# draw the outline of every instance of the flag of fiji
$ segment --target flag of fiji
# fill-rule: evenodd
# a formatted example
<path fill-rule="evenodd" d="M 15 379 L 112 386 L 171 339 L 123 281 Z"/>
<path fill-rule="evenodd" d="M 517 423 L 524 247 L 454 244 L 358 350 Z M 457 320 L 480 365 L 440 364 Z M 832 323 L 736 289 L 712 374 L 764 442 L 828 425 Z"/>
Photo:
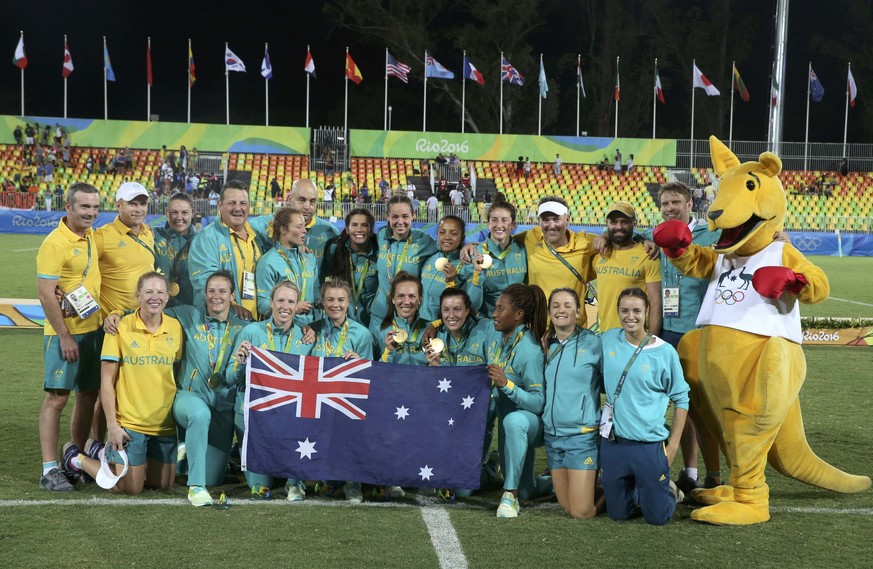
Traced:
<path fill-rule="evenodd" d="M 429 367 L 292 355 L 253 348 L 248 362 L 245 404 L 245 432 L 242 457 L 243 469 L 258 473 L 309 480 L 344 480 L 383 485 L 423 487 L 479 488 L 485 425 L 491 390 L 485 367 Z"/>

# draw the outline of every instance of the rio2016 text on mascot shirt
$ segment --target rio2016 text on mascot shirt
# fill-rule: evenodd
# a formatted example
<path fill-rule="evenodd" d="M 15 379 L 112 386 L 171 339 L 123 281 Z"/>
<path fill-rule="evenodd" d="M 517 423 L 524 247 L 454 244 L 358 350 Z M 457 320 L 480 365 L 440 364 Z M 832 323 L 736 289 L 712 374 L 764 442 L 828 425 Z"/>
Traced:
<path fill-rule="evenodd" d="M 692 519 L 713 524 L 747 525 L 769 521 L 769 491 L 764 474 L 767 461 L 781 474 L 825 489 L 846 493 L 861 492 L 871 487 L 871 478 L 846 473 L 821 460 L 808 446 L 803 427 L 798 394 L 806 375 L 806 362 L 801 346 L 799 303 L 819 303 L 829 296 L 827 275 L 790 244 L 772 240 L 775 232 L 782 230 L 786 208 L 785 193 L 778 178 L 782 161 L 769 151 L 761 154 L 757 162 L 740 163 L 736 156 L 715 137 L 710 137 L 711 158 L 717 175 L 721 177 L 719 191 L 707 214 L 709 229 L 722 231 L 720 240 L 711 249 L 692 244 L 687 224 L 670 220 L 657 227 L 652 238 L 683 274 L 711 280 L 696 323 L 703 327 L 686 334 L 679 346 L 680 356 L 687 365 L 692 405 L 696 405 L 709 431 L 717 438 L 731 468 L 728 485 L 693 491 L 692 498 L 706 506 L 692 512 Z"/>

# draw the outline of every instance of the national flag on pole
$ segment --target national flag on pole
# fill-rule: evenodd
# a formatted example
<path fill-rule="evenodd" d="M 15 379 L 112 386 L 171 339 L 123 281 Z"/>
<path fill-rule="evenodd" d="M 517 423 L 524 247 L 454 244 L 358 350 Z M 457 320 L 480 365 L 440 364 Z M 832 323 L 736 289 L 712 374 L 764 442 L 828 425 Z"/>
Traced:
<path fill-rule="evenodd" d="M 721 95 L 719 91 L 699 69 L 695 63 L 693 66 L 693 88 L 701 88 L 710 96 L 716 96 Z"/>
<path fill-rule="evenodd" d="M 388 52 L 386 52 L 386 75 L 396 77 L 404 83 L 408 83 L 408 74 L 411 70 L 410 66 L 397 60 Z"/>
<path fill-rule="evenodd" d="M 446 68 L 431 56 L 427 55 L 425 62 L 425 74 L 427 78 L 454 79 L 454 73 Z"/>
<path fill-rule="evenodd" d="M 464 78 L 474 81 L 483 86 L 485 83 L 484 77 L 472 63 L 466 55 L 464 57 Z"/>
<path fill-rule="evenodd" d="M 811 98 L 813 102 L 820 102 L 823 98 L 824 94 L 824 90 L 823 86 L 817 76 L 813 70 L 810 65 L 809 72 L 809 78 L 810 92 Z"/>
<path fill-rule="evenodd" d="M 775 74 L 775 66 L 774 68 L 774 72 L 771 79 L 771 106 L 776 107 L 779 97 L 779 86 Z"/>
<path fill-rule="evenodd" d="M 309 48 L 307 48 L 307 52 L 304 67 L 304 71 L 310 75 L 315 78 L 316 77 L 314 61 Z"/>
<path fill-rule="evenodd" d="M 507 81 L 511 84 L 522 86 L 524 85 L 524 78 L 516 68 L 503 56 L 501 67 L 501 81 Z"/>
<path fill-rule="evenodd" d="M 848 71 L 847 82 L 847 93 L 849 97 L 849 105 L 854 108 L 855 105 L 855 100 L 857 96 L 857 87 L 852 73 L 850 67 Z"/>
<path fill-rule="evenodd" d="M 261 75 L 266 79 L 271 79 L 273 75 L 272 72 L 272 68 L 268 50 L 265 46 L 265 53 L 263 61 L 262 59 L 261 71 Z"/>
<path fill-rule="evenodd" d="M 108 52 L 108 49 L 104 42 L 104 64 L 106 76 L 106 79 L 113 82 L 116 81 L 115 75 L 113 70 Z"/>
<path fill-rule="evenodd" d="M 619 62 L 617 58 L 616 65 L 615 85 L 614 88 L 614 101 L 620 101 L 620 75 Z"/>
<path fill-rule="evenodd" d="M 548 87 L 547 80 L 544 68 L 544 63 L 541 57 L 540 64 L 540 68 L 538 80 L 539 82 L 540 98 L 547 99 Z"/>
<path fill-rule="evenodd" d="M 147 84 L 152 87 L 153 83 L 152 64 L 150 49 L 150 42 L 147 46 Z"/>
<path fill-rule="evenodd" d="M 13 58 L 12 63 L 21 69 L 25 69 L 28 63 L 27 58 L 25 52 L 24 45 L 23 34 L 22 34 L 16 47 Z"/>
<path fill-rule="evenodd" d="M 424 367 L 374 362 L 367 360 L 299 356 L 253 348 L 246 369 L 245 428 L 242 456 L 243 469 L 270 475 L 312 480 L 352 480 L 369 484 L 426 487 L 479 488 L 485 420 L 491 391 L 484 367 Z"/>
<path fill-rule="evenodd" d="M 348 78 L 356 84 L 360 84 L 362 80 L 362 74 L 359 68 L 354 61 L 349 53 L 347 51 L 346 58 L 345 73 Z"/>
<path fill-rule="evenodd" d="M 584 88 L 584 83 L 582 73 L 581 61 L 577 59 L 577 67 L 576 71 L 577 77 L 577 87 L 581 89 L 581 94 L 582 98 L 588 99 Z"/>
<path fill-rule="evenodd" d="M 67 78 L 73 72 L 74 68 L 71 56 L 66 39 L 65 40 L 64 55 L 63 60 L 62 77 Z"/>
<path fill-rule="evenodd" d="M 750 94 L 743 81 L 739 73 L 737 68 L 733 65 L 733 74 L 732 89 L 738 92 L 741 99 L 745 102 L 750 102 Z"/>
<path fill-rule="evenodd" d="M 243 61 L 226 46 L 225 61 L 226 67 L 226 71 L 247 72 Z"/>
<path fill-rule="evenodd" d="M 196 82 L 195 69 L 196 69 L 192 51 L 191 47 L 189 42 L 188 72 L 189 70 L 189 88 L 193 86 Z"/>
<path fill-rule="evenodd" d="M 654 71 L 654 88 L 657 99 L 663 104 L 665 104 L 665 99 L 662 86 L 659 75 L 657 64 L 655 64 Z"/>

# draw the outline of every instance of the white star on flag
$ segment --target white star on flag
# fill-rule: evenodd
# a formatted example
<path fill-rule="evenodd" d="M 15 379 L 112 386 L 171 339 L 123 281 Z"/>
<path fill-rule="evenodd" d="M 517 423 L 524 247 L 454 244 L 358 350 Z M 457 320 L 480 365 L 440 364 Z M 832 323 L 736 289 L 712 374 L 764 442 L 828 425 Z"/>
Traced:
<path fill-rule="evenodd" d="M 464 409 L 469 409 L 474 403 L 474 399 L 475 398 L 468 396 L 464 398 L 463 399 L 461 404 Z"/>
<path fill-rule="evenodd" d="M 403 406 L 396 408 L 396 411 L 395 416 L 396 414 L 398 420 L 402 419 L 405 420 L 405 419 L 409 414 L 409 409 L 404 406 Z"/>
<path fill-rule="evenodd" d="M 455 419 L 451 418 L 448 420 L 448 424 L 451 426 L 455 425 L 454 424 L 454 420 Z"/>
<path fill-rule="evenodd" d="M 433 475 L 433 469 L 426 465 L 422 468 L 420 468 L 419 476 L 424 480 L 429 480 Z"/>
<path fill-rule="evenodd" d="M 312 454 L 319 452 L 314 449 L 316 442 L 310 442 L 308 437 L 303 441 L 298 441 L 299 445 L 295 452 L 300 452 L 300 459 L 304 458 L 312 459 Z"/>
<path fill-rule="evenodd" d="M 452 387 L 451 385 L 451 381 L 447 380 L 447 378 L 443 378 L 438 384 L 439 391 L 442 392 L 448 392 L 448 390 Z"/>

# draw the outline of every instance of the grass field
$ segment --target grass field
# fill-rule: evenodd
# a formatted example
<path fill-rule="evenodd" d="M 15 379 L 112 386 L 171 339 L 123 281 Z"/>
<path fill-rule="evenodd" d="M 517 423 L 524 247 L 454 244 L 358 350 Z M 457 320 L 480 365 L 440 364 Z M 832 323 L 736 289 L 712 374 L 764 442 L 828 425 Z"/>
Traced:
<path fill-rule="evenodd" d="M 3 565 L 11 567 L 82 566 L 211 567 L 276 565 L 302 567 L 566 567 L 598 564 L 607 567 L 870 567 L 873 554 L 873 491 L 855 495 L 839 495 L 806 486 L 768 470 L 773 520 L 753 527 L 724 528 L 701 525 L 690 520 L 691 508 L 681 505 L 670 524 L 656 529 L 639 520 L 616 524 L 605 517 L 584 521 L 571 520 L 550 500 L 522 504 L 522 514 L 517 520 L 499 520 L 493 517 L 500 491 L 494 488 L 452 505 L 444 505 L 427 496 L 416 498 L 415 493 L 393 503 L 370 502 L 350 508 L 341 500 L 316 498 L 294 505 L 281 500 L 253 503 L 245 499 L 248 490 L 236 480 L 224 486 L 232 505 L 227 511 L 189 507 L 182 485 L 166 493 L 150 492 L 135 499 L 121 499 L 89 485 L 70 495 L 49 495 L 37 486 L 40 461 L 36 419 L 42 399 L 42 360 L 40 331 L 0 331 L 0 537 Z M 833 464 L 852 473 L 872 474 L 873 432 L 866 423 L 873 407 L 873 376 L 869 349 L 806 347 L 809 373 L 801 395 L 807 436 L 815 452 Z M 35 298 L 34 257 L 42 237 L 1 235 L 0 240 L 0 297 Z M 814 258 L 831 276 L 834 297 L 873 304 L 865 285 L 873 271 L 873 258 Z M 830 301 L 814 308 L 819 316 L 873 316 L 873 306 Z M 68 411 L 62 422 L 62 439 L 68 435 Z M 462 553 L 452 544 L 456 534 Z"/>

